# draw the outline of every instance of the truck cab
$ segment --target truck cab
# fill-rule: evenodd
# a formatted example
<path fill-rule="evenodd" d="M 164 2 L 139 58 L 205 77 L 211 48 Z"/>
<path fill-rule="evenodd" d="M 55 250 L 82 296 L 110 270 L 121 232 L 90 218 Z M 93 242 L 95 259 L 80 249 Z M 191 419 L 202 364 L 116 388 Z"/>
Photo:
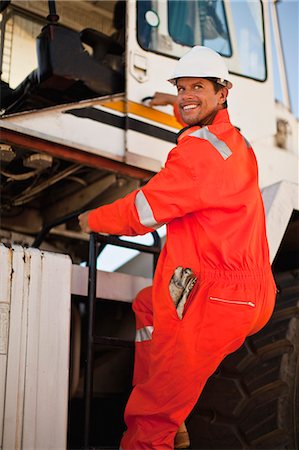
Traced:
<path fill-rule="evenodd" d="M 0 380 L 0 441 L 3 449 L 37 447 L 46 440 L 45 448 L 116 447 L 125 426 L 122 419 L 124 406 L 130 391 L 133 360 L 134 322 L 131 303 L 139 289 L 151 283 L 153 263 L 140 255 L 112 274 L 98 270 L 95 276 L 101 281 L 94 291 L 95 331 L 112 339 L 112 347 L 103 339 L 94 350 L 92 399 L 87 408 L 93 419 L 86 425 L 86 383 L 90 301 L 88 287 L 89 236 L 79 231 L 77 213 L 114 201 L 141 186 L 162 168 L 182 126 L 176 119 L 171 105 L 150 107 L 148 101 L 158 91 L 176 95 L 176 90 L 169 82 L 176 61 L 194 45 L 204 45 L 217 51 L 225 58 L 233 84 L 228 99 L 231 121 L 251 143 L 257 157 L 267 219 L 267 229 L 272 265 L 279 288 L 277 309 L 269 326 L 255 337 L 249 338 L 241 350 L 227 358 L 209 382 L 203 395 L 187 422 L 193 448 L 298 448 L 298 402 L 293 402 L 299 380 L 298 367 L 298 282 L 298 121 L 291 111 L 277 20 L 276 2 L 207 0 L 49 1 L 1 1 L 1 115 L 0 119 L 1 139 L 1 260 L 4 268 L 1 307 L 1 356 L 4 362 Z M 281 103 L 275 100 L 273 78 L 278 75 L 283 95 Z M 37 384 L 26 384 L 25 368 L 30 366 Z M 270 408 L 267 425 L 257 425 L 264 408 Z M 60 387 L 59 401 L 52 402 L 58 391 L 46 375 L 47 371 Z M 279 62 L 279 75 L 272 69 L 273 50 Z M 103 237 L 97 256 L 107 244 L 117 241 Z M 11 378 L 16 363 L 24 377 Z M 20 404 L 14 396 L 16 385 L 25 401 Z M 26 404 L 38 384 L 43 386 L 32 401 Z M 35 325 L 49 334 L 28 333 Z M 225 406 L 228 394 L 233 399 L 231 412 Z M 34 428 L 30 409 L 34 402 L 36 418 Z M 41 369 L 36 371 L 37 361 L 42 361 Z M 51 320 L 58 313 L 60 321 Z"/>

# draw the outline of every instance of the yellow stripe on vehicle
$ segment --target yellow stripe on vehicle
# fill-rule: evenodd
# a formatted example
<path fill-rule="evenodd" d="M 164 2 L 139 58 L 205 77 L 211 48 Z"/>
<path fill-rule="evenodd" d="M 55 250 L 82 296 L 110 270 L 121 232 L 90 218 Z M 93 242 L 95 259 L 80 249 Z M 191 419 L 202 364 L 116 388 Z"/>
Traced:
<path fill-rule="evenodd" d="M 110 102 L 104 102 L 101 106 L 118 111 L 124 113 L 133 114 L 140 117 L 174 128 L 181 129 L 182 125 L 176 120 L 175 116 L 170 115 L 152 108 L 143 105 L 135 102 L 129 101 L 126 106 L 126 101 L 117 101 L 113 102 L 109 101 Z"/>

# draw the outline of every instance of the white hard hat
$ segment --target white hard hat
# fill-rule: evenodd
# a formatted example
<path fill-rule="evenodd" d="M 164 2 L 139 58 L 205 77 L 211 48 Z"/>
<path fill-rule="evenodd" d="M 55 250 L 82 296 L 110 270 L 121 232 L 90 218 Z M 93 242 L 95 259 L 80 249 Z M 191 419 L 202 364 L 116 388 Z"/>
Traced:
<path fill-rule="evenodd" d="M 177 78 L 187 77 L 206 78 L 216 78 L 218 83 L 223 85 L 230 89 L 232 86 L 229 73 L 223 58 L 216 52 L 208 47 L 200 46 L 195 46 L 180 58 L 176 65 L 173 76 L 168 81 L 175 85 Z"/>

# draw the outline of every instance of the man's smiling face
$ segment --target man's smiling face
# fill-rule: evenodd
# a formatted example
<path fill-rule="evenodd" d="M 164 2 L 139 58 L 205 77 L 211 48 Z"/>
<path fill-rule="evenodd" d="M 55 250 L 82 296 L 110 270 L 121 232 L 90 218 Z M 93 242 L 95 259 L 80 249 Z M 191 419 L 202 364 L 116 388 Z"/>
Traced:
<path fill-rule="evenodd" d="M 202 125 L 200 126 L 211 124 L 218 110 L 222 109 L 228 92 L 227 88 L 223 87 L 218 88 L 220 89 L 216 93 L 213 83 L 209 80 L 202 78 L 197 78 L 192 77 L 188 78 L 180 78 L 177 80 L 178 100 L 179 111 L 184 122 L 188 125 Z"/>

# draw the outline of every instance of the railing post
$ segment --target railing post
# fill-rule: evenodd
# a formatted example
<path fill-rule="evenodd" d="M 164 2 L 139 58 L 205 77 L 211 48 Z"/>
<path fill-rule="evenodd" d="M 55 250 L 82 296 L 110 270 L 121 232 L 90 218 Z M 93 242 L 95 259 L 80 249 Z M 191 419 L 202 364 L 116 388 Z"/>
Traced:
<path fill-rule="evenodd" d="M 89 267 L 88 276 L 88 300 L 87 304 L 88 318 L 88 323 L 87 330 L 88 328 L 87 343 L 86 368 L 84 392 L 85 402 L 84 409 L 85 407 L 84 434 L 84 448 L 89 449 L 90 426 L 91 408 L 92 404 L 93 384 L 94 347 L 93 343 L 94 335 L 94 322 L 96 298 L 96 279 L 97 271 L 96 267 L 97 255 L 97 247 L 96 236 L 93 232 L 90 236 L 88 269 Z"/>

